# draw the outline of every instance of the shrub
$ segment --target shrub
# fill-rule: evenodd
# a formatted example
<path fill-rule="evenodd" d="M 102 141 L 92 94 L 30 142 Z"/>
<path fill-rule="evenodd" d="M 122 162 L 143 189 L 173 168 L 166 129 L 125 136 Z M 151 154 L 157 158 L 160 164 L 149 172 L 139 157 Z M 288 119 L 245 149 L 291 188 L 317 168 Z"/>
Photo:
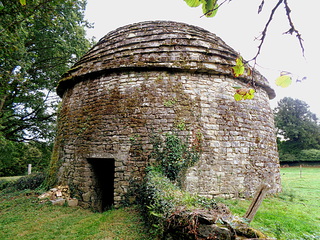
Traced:
<path fill-rule="evenodd" d="M 307 150 L 303 150 L 299 153 L 298 157 L 299 155 L 299 160 L 302 161 L 320 161 L 320 150 L 316 149 L 305 149 Z"/>
<path fill-rule="evenodd" d="M 280 151 L 279 158 L 280 156 L 280 161 L 290 162 L 309 161 L 320 161 L 320 150 L 318 149 L 306 149 L 298 152 L 292 153 L 281 153 Z"/>
<path fill-rule="evenodd" d="M 31 174 L 21 178 L 16 181 L 16 184 L 17 190 L 22 190 L 27 189 L 34 190 L 40 187 L 43 182 L 45 178 L 45 174 L 43 173 L 34 173 L 36 174 Z"/>
<path fill-rule="evenodd" d="M 297 154 L 287 153 L 283 153 L 279 152 L 279 158 L 280 162 L 284 162 L 282 161 L 289 162 L 294 162 L 299 161 L 298 156 L 297 158 Z"/>
<path fill-rule="evenodd" d="M 202 197 L 195 194 L 191 194 L 182 190 L 176 185 L 170 181 L 171 180 L 159 172 L 157 168 L 150 167 L 147 171 L 144 184 L 142 184 L 139 190 L 138 203 L 141 207 L 142 213 L 149 227 L 152 227 L 155 233 L 159 235 L 163 234 L 164 226 L 164 220 L 180 207 L 183 207 L 184 209 L 205 208 L 209 209 L 217 207 L 215 200 Z"/>
<path fill-rule="evenodd" d="M 6 180 L 0 180 L 0 191 L 6 188 L 10 183 L 10 181 Z"/>
<path fill-rule="evenodd" d="M 9 183 L 6 187 L 6 190 L 10 192 L 10 191 L 30 189 L 30 190 L 34 190 L 40 187 L 43 182 L 45 178 L 45 174 L 43 173 L 34 173 L 20 178 L 19 179 Z"/>

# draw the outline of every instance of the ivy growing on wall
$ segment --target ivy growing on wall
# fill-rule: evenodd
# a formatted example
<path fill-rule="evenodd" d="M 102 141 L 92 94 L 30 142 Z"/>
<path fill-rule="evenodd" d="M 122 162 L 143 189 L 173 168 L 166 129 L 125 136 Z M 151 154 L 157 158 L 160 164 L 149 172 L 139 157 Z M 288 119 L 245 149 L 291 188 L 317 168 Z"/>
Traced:
<path fill-rule="evenodd" d="M 153 146 L 153 150 L 151 154 L 151 158 L 155 159 L 155 163 L 154 167 L 172 181 L 176 181 L 183 172 L 189 167 L 193 165 L 198 161 L 200 154 L 201 150 L 198 146 L 194 146 L 193 142 L 189 145 L 189 137 L 184 137 L 178 136 L 177 131 L 172 133 L 167 133 L 163 135 L 154 135 L 152 139 Z"/>

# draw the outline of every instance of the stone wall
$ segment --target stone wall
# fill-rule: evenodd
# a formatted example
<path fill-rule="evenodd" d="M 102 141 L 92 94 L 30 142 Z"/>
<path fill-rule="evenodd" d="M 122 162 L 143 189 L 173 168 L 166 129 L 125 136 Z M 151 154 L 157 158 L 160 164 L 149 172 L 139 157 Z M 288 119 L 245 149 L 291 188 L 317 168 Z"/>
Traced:
<path fill-rule="evenodd" d="M 262 181 L 266 181 L 273 185 L 272 192 L 280 191 L 280 179 L 279 168 L 272 114 L 268 101 L 268 94 L 262 89 L 258 89 L 254 99 L 246 101 L 236 102 L 233 98 L 234 90 L 233 85 L 245 85 L 231 78 L 207 74 L 177 73 L 151 71 L 139 72 L 126 72 L 109 74 L 96 79 L 80 82 L 72 88 L 67 90 L 63 97 L 59 121 L 59 131 L 56 147 L 59 153 L 62 164 L 59 169 L 58 178 L 59 184 L 68 184 L 73 190 L 83 206 L 98 208 L 100 199 L 96 190 L 94 173 L 87 159 L 94 158 L 115 159 L 114 203 L 118 207 L 130 184 L 141 180 L 152 146 L 149 140 L 153 133 L 169 132 L 181 124 L 185 127 L 181 134 L 192 136 L 196 133 L 200 133 L 202 137 L 202 148 L 203 152 L 198 163 L 188 170 L 184 183 L 184 188 L 188 191 L 211 197 L 223 194 L 235 194 L 242 193 L 250 196 Z"/>
<path fill-rule="evenodd" d="M 268 101 L 275 96 L 266 79 L 255 70 L 251 76 L 234 77 L 231 71 L 239 54 L 226 44 L 216 35 L 198 27 L 176 22 L 157 21 L 132 24 L 115 30 L 106 35 L 63 76 L 57 88 L 57 92 L 62 99 L 58 122 L 58 131 L 50 169 L 48 183 L 53 184 L 69 185 L 73 196 L 78 198 L 81 205 L 102 211 L 106 206 L 113 204 L 118 207 L 130 188 L 142 180 L 145 166 L 151 161 L 150 156 L 152 149 L 151 139 L 154 134 L 161 134 L 178 129 L 181 137 L 189 138 L 191 143 L 197 142 L 202 152 L 199 160 L 196 165 L 188 169 L 182 181 L 183 189 L 209 197 L 220 195 L 233 195 L 250 196 L 262 182 L 268 182 L 271 186 L 271 192 L 278 192 L 280 188 L 280 179 L 279 166 L 272 112 Z M 234 90 L 233 86 L 252 87 L 256 89 L 255 99 L 237 102 L 233 98 Z"/>

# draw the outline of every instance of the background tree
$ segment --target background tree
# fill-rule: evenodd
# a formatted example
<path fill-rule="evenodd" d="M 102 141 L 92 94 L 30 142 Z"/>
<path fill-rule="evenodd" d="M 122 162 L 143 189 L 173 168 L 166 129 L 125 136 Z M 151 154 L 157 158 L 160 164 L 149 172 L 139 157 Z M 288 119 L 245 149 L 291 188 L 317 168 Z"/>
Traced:
<path fill-rule="evenodd" d="M 60 77 L 89 47 L 90 43 L 85 37 L 85 28 L 91 26 L 84 19 L 84 10 L 87 2 L 83 0 L 72 1 L 68 0 L 37 0 L 24 2 L 19 0 L 0 0 L 0 127 L 0 142 L 1 147 L 0 154 L 7 151 L 7 163 L 12 156 L 12 162 L 19 154 L 17 149 L 30 148 L 35 152 L 34 147 L 42 149 L 40 141 L 52 142 L 54 134 L 54 125 L 57 102 L 54 97 L 55 88 Z M 17 144 L 29 142 L 25 145 Z"/>
<path fill-rule="evenodd" d="M 312 149 L 320 149 L 320 127 L 318 123 L 318 119 L 314 113 L 310 112 L 308 104 L 298 99 L 294 99 L 289 97 L 286 97 L 279 101 L 278 106 L 274 109 L 275 117 L 275 124 L 277 128 L 277 132 L 281 137 L 282 140 L 278 142 L 279 151 L 281 160 L 285 160 L 285 158 L 295 158 L 295 156 L 303 150 Z"/>

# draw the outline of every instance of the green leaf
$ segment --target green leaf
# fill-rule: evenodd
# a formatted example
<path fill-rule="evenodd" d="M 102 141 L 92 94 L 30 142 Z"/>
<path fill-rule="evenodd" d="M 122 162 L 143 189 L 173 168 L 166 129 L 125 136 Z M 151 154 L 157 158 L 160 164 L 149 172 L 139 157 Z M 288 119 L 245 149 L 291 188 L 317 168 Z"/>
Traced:
<path fill-rule="evenodd" d="M 198 7 L 201 3 L 201 1 L 199 0 L 184 0 L 187 4 L 188 6 L 193 7 Z"/>
<path fill-rule="evenodd" d="M 243 99 L 243 95 L 241 95 L 237 93 L 234 94 L 234 99 L 237 101 L 239 101 Z"/>
<path fill-rule="evenodd" d="M 238 57 L 236 60 L 236 65 L 233 67 L 232 68 L 233 73 L 235 77 L 239 77 L 239 76 L 243 75 L 243 74 L 245 70 L 244 64 L 242 60 L 242 57 Z"/>
<path fill-rule="evenodd" d="M 2 2 L 0 0 L 0 12 L 3 8 L 4 10 L 4 6 Z"/>
<path fill-rule="evenodd" d="M 243 87 L 239 86 L 233 86 L 234 89 L 241 89 Z"/>
<path fill-rule="evenodd" d="M 218 5 L 216 4 L 217 0 L 208 0 L 204 2 L 202 7 L 203 11 L 203 13 L 204 13 L 206 17 L 214 17 L 216 14 L 218 9 Z"/>
<path fill-rule="evenodd" d="M 252 74 L 252 69 L 251 68 L 247 66 L 247 76 L 251 76 Z"/>
<path fill-rule="evenodd" d="M 247 97 L 244 99 L 249 99 L 250 100 L 254 98 L 254 94 L 255 90 L 253 89 L 249 89 L 249 91 L 245 96 Z"/>
<path fill-rule="evenodd" d="M 254 98 L 254 96 L 255 90 L 251 88 L 252 89 L 240 88 L 242 89 L 237 89 L 235 95 L 234 93 L 234 98 L 236 101 L 245 100 L 249 99 L 250 100 Z"/>
<path fill-rule="evenodd" d="M 19 0 L 21 5 L 24 6 L 26 5 L 26 0 Z"/>
<path fill-rule="evenodd" d="M 279 77 L 275 80 L 276 85 L 285 88 L 291 85 L 292 81 L 292 78 L 290 76 L 286 75 L 283 75 Z"/>
<path fill-rule="evenodd" d="M 59 1 L 36 1 L 20 0 L 14 0 L 6 1 L 0 0 L 4 8 L 0 13 L 5 12 L 5 17 L 0 16 L 0 41 L 1 45 L 0 50 L 1 67 L 0 80 L 0 104 L 2 109 L 0 119 L 0 135 L 9 136 L 8 140 L 20 142 L 30 139 L 30 142 L 37 141 L 43 141 L 50 142 L 54 138 L 55 118 L 54 112 L 58 109 L 56 101 L 47 101 L 46 93 L 55 87 L 61 75 L 70 68 L 70 60 L 74 62 L 76 57 L 81 56 L 89 49 L 90 43 L 85 36 L 85 30 L 89 24 L 83 19 L 82 10 L 85 6 L 81 1 L 61 1 L 66 3 L 61 5 Z M 12 1 L 12 7 L 8 3 Z"/>

